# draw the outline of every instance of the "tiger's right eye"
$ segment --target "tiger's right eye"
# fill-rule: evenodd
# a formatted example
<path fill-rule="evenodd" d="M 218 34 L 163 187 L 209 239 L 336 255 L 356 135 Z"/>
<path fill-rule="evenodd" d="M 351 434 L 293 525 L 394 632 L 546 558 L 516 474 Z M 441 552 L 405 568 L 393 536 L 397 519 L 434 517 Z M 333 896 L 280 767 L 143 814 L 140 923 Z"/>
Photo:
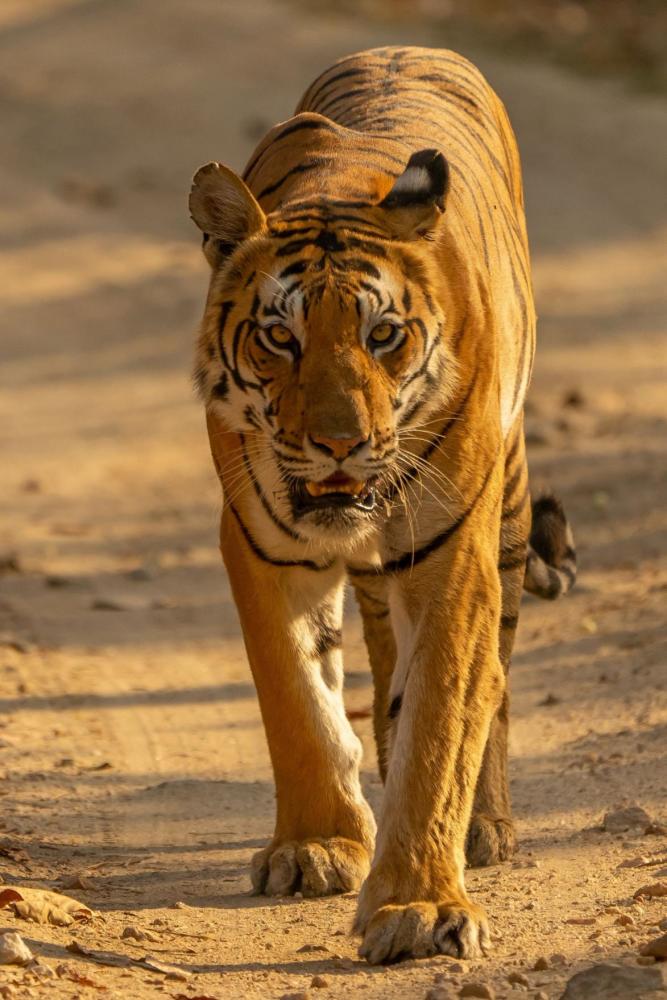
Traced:
<path fill-rule="evenodd" d="M 288 351 L 295 356 L 299 353 L 300 345 L 297 339 L 288 328 L 279 324 L 275 324 L 263 330 L 264 337 L 268 346 L 282 352 Z"/>

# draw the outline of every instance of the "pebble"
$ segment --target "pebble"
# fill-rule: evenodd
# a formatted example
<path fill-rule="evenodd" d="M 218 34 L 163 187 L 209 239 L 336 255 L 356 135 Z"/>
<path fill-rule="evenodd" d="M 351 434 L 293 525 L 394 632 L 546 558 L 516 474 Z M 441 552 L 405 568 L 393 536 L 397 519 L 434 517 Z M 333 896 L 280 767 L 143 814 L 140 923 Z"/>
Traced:
<path fill-rule="evenodd" d="M 627 914 L 621 914 L 615 919 L 614 923 L 621 926 L 635 926 L 635 921 L 631 915 Z"/>
<path fill-rule="evenodd" d="M 533 971 L 544 971 L 549 969 L 549 962 L 547 958 L 543 956 L 539 956 L 532 967 Z"/>
<path fill-rule="evenodd" d="M 478 982 L 469 982 L 461 987 L 459 994 L 460 997 L 467 997 L 486 998 L 486 1000 L 495 1000 L 496 993 L 491 986 L 487 984 Z"/>
<path fill-rule="evenodd" d="M 329 987 L 330 983 L 325 977 L 318 975 L 314 975 L 311 981 L 310 986 L 314 988 L 325 988 Z"/>
<path fill-rule="evenodd" d="M 645 810 L 637 804 L 635 803 L 626 806 L 617 806 L 607 812 L 604 817 L 602 826 L 606 832 L 615 833 L 619 833 L 638 828 L 645 829 L 652 822 L 651 818 Z"/>
<path fill-rule="evenodd" d="M 548 996 L 545 992 L 540 990 L 534 996 L 534 1000 L 548 1000 Z"/>
<path fill-rule="evenodd" d="M 9 931 L 0 935 L 0 965 L 25 965 L 33 960 L 33 954 L 20 935 L 16 932 Z"/>
<path fill-rule="evenodd" d="M 529 986 L 530 982 L 527 976 L 523 973 L 516 971 L 512 971 L 507 977 L 509 983 L 519 985 L 525 986 Z"/>
<path fill-rule="evenodd" d="M 609 963 L 595 965 L 574 975 L 568 982 L 560 1000 L 627 1000 L 631 997 L 639 997 L 653 990 L 658 991 L 664 988 L 667 982 L 662 970 L 655 966 L 650 968 L 617 965 Z"/>
<path fill-rule="evenodd" d="M 661 960 L 667 960 L 667 934 L 665 934 L 649 942 L 641 948 L 640 954 L 643 956 L 652 956 Z"/>
<path fill-rule="evenodd" d="M 667 826 L 659 823 L 650 823 L 644 831 L 645 835 L 667 836 Z"/>

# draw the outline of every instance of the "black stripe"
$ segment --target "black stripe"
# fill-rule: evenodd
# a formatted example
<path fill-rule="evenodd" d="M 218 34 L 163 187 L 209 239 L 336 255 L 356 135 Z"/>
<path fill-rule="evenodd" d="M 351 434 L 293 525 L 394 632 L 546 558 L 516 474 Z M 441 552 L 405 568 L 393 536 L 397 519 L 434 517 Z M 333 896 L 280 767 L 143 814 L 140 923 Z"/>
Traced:
<path fill-rule="evenodd" d="M 517 627 L 519 618 L 517 614 L 513 615 L 507 614 L 509 615 L 502 615 L 500 619 L 500 627 L 504 629 L 514 629 Z"/>
<path fill-rule="evenodd" d="M 287 171 L 280 179 L 264 188 L 257 196 L 257 200 L 261 202 L 262 199 L 275 192 L 294 175 L 301 174 L 316 169 L 322 165 L 330 163 L 330 158 L 316 157 L 306 163 L 299 163 Z"/>
<path fill-rule="evenodd" d="M 333 567 L 335 560 L 329 562 L 321 565 L 309 560 L 285 560 L 275 559 L 269 556 L 258 544 L 242 520 L 239 514 L 232 503 L 226 499 L 226 504 L 232 512 L 239 526 L 244 537 L 254 554 L 263 561 L 271 565 L 278 567 L 295 567 L 307 569 L 315 571 L 324 571 Z"/>
<path fill-rule="evenodd" d="M 402 695 L 399 694 L 393 698 L 389 708 L 388 714 L 390 719 L 396 719 L 400 712 L 402 705 Z"/>

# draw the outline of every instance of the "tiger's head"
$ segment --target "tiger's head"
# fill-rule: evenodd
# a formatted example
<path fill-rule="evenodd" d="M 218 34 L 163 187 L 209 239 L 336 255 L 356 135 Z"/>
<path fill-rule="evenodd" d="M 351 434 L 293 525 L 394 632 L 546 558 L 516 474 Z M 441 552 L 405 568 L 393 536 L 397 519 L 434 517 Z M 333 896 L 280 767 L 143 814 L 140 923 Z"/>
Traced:
<path fill-rule="evenodd" d="M 289 201 L 267 216 L 243 180 L 227 167 L 212 162 L 196 172 L 190 197 L 190 214 L 204 235 L 202 248 L 213 271 L 195 361 L 195 383 L 214 424 L 241 436 L 245 467 L 278 513 L 306 538 L 362 535 L 383 516 L 389 498 L 397 494 L 420 428 L 447 399 L 457 381 L 450 346 L 452 317 L 448 315 L 449 289 L 443 270 L 435 265 L 432 240 L 445 205 L 449 169 L 441 153 L 429 149 L 413 155 L 403 172 L 373 204 L 321 197 Z M 228 500 L 234 497 L 234 462 L 227 477 Z"/>

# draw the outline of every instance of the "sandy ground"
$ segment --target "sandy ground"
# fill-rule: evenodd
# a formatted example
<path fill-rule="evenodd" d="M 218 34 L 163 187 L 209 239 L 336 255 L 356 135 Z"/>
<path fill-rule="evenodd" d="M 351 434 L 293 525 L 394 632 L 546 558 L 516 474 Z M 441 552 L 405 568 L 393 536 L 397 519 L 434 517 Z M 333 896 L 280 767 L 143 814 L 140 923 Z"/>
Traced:
<path fill-rule="evenodd" d="M 308 990 L 314 974 L 328 981 L 312 995 L 420 998 L 442 972 L 451 984 L 478 980 L 493 985 L 498 997 L 560 996 L 565 979 L 584 964 L 611 958 L 633 964 L 639 947 L 667 915 L 665 901 L 632 902 L 633 892 L 667 867 L 667 837 L 601 832 L 603 812 L 620 800 L 638 800 L 654 818 L 665 820 L 667 707 L 664 646 L 666 593 L 665 414 L 667 217 L 663 171 L 667 149 L 667 108 L 659 99 L 633 96 L 618 83 L 582 81 L 536 65 L 513 66 L 498 53 L 471 51 L 509 105 L 523 153 L 542 339 L 528 414 L 533 483 L 556 486 L 576 526 L 582 575 L 574 595 L 556 606 L 526 599 L 513 670 L 512 786 L 521 844 L 515 863 L 469 874 L 469 885 L 490 912 L 496 937 L 493 958 L 454 970 L 446 958 L 375 970 L 359 962 L 349 929 L 354 897 L 314 901 L 251 898 L 246 863 L 272 832 L 273 790 L 263 732 L 234 609 L 215 545 L 219 495 L 208 456 L 203 419 L 187 381 L 193 338 L 207 274 L 184 201 L 194 167 L 214 157 L 240 167 L 265 126 L 289 115 L 302 88 L 338 54 L 387 41 L 445 43 L 426 28 L 388 27 L 306 13 L 284 4 L 172 0 L 4 3 L 0 8 L 2 375 L 0 426 L 3 453 L 0 707 L 0 869 L 7 883 L 52 886 L 83 878 L 72 893 L 97 911 L 92 923 L 71 928 L 40 927 L 2 911 L 1 928 L 15 928 L 60 977 L 41 982 L 22 970 L 0 969 L 0 988 L 15 982 L 17 997 L 273 997 Z M 183 982 L 143 968 L 100 966 L 64 950 L 75 937 L 82 945 L 137 959 L 148 953 L 193 973 Z M 347 702 L 356 711 L 369 708 L 372 688 L 352 608 L 347 635 Z M 368 718 L 353 722 L 365 746 L 364 782 L 373 804 L 380 798 Z M 128 925 L 153 932 L 154 941 L 120 938 Z M 526 973 L 529 987 L 507 983 L 512 970 Z M 618 867 L 641 856 L 645 867 Z M 549 967 L 529 972 L 541 955 Z"/>

